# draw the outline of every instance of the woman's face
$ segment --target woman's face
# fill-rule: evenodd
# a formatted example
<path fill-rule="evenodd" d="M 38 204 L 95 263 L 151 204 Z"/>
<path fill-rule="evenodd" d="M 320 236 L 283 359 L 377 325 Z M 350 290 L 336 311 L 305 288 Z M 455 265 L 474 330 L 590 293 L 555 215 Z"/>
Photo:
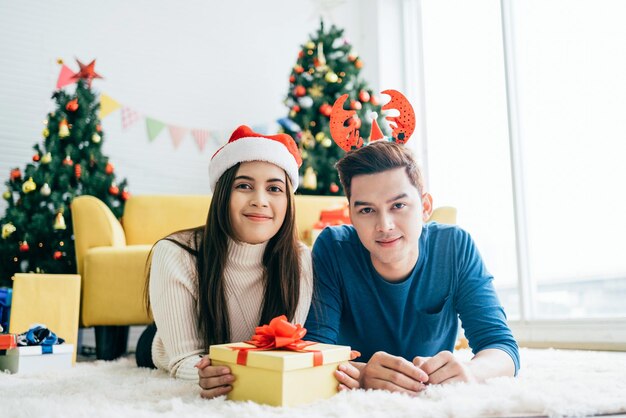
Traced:
<path fill-rule="evenodd" d="M 286 174 L 284 170 L 271 163 L 259 161 L 241 163 L 236 173 L 232 188 L 229 207 L 229 213 L 234 234 L 237 240 L 252 244 L 258 244 L 269 240 L 276 234 L 284 222 L 289 198 L 286 187 Z"/>

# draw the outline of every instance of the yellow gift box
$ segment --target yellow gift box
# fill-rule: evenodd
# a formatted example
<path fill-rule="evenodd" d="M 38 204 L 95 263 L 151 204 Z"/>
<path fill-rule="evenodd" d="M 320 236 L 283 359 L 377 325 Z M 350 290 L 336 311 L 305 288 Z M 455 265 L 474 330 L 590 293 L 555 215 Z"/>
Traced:
<path fill-rule="evenodd" d="M 228 399 L 254 402 L 276 406 L 290 406 L 309 403 L 320 399 L 329 398 L 338 392 L 338 382 L 333 375 L 340 363 L 346 363 L 350 356 L 350 347 L 317 343 L 307 347 L 302 351 L 275 350 L 265 351 L 248 350 L 245 365 L 238 364 L 239 348 L 256 348 L 252 345 L 244 342 L 210 346 L 209 356 L 213 365 L 227 365 L 235 377 L 232 390 L 228 395 Z M 314 366 L 314 350 L 322 354 L 322 365 Z"/>

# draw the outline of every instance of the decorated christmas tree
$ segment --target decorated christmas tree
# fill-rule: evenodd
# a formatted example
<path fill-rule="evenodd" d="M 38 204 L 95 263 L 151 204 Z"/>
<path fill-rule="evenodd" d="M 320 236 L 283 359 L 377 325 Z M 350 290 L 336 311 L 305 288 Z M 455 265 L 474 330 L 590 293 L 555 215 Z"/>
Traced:
<path fill-rule="evenodd" d="M 42 134 L 44 140 L 34 146 L 35 153 L 23 172 L 18 167 L 11 170 L 9 179 L 5 182 L 7 189 L 1 196 L 9 203 L 5 214 L 0 220 L 1 231 L 0 246 L 0 285 L 11 285 L 11 277 L 17 272 L 52 273 L 76 273 L 76 264 L 70 208 L 71 199 L 79 195 L 94 195 L 106 203 L 117 217 L 121 217 L 125 200 L 130 196 L 126 188 L 126 179 L 116 184 L 114 167 L 102 153 L 101 149 L 104 137 L 98 115 L 100 104 L 97 96 L 91 88 L 92 79 L 101 77 L 94 70 L 95 60 L 87 66 L 79 62 L 80 71 L 74 74 L 69 68 L 63 65 L 57 88 L 52 97 L 56 104 L 56 110 L 48 114 Z M 67 92 L 60 87 L 77 82 L 74 92 Z"/>
<path fill-rule="evenodd" d="M 289 91 L 285 103 L 289 108 L 289 117 L 279 120 L 284 130 L 296 139 L 301 150 L 303 161 L 300 173 L 303 177 L 302 186 L 297 190 L 301 194 L 336 195 L 341 194 L 337 172 L 334 166 L 337 161 L 345 153 L 330 139 L 329 120 L 333 104 L 339 97 L 345 94 L 349 95 L 347 102 L 349 108 L 356 111 L 356 122 L 362 138 L 368 138 L 371 130 L 371 120 L 375 116 L 384 132 L 387 126 L 382 114 L 378 98 L 359 75 L 364 64 L 343 34 L 344 30 L 331 25 L 330 30 L 326 30 L 322 21 L 316 33 L 303 45 L 289 79 Z"/>

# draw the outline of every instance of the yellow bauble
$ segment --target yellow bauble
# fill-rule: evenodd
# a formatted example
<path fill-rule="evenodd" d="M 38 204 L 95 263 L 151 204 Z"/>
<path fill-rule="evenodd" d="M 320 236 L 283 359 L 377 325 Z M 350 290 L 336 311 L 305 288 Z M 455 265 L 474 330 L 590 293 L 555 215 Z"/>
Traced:
<path fill-rule="evenodd" d="M 9 200 L 10 199 L 12 195 L 10 191 L 9 192 L 8 190 L 3 193 L 3 197 L 5 200 Z"/>
<path fill-rule="evenodd" d="M 58 212 L 56 216 L 55 221 L 53 227 L 53 229 L 58 230 L 64 230 L 66 229 L 66 225 L 62 212 Z"/>
<path fill-rule="evenodd" d="M 305 46 L 307 49 L 311 49 L 315 48 L 315 44 L 311 41 L 310 41 L 306 43 Z"/>
<path fill-rule="evenodd" d="M 310 167 L 310 166 L 306 168 L 303 178 L 303 182 L 302 184 L 303 188 L 310 190 L 316 190 L 317 188 L 317 177 L 315 172 L 312 167 Z"/>
<path fill-rule="evenodd" d="M 1 235 L 3 239 L 5 239 L 9 237 L 12 233 L 16 231 L 16 227 L 11 223 L 7 223 L 7 224 L 2 225 L 2 230 Z"/>
<path fill-rule="evenodd" d="M 324 138 L 321 143 L 323 147 L 328 148 L 332 145 L 332 140 L 329 138 Z"/>
<path fill-rule="evenodd" d="M 62 138 L 68 137 L 70 134 L 70 132 L 68 124 L 66 120 L 65 119 L 61 121 L 59 125 L 59 137 Z"/>
<path fill-rule="evenodd" d="M 92 142 L 97 143 L 95 144 L 100 143 L 101 139 L 101 137 L 98 133 L 94 133 L 92 136 Z"/>
<path fill-rule="evenodd" d="M 337 74 L 331 71 L 329 71 L 325 76 L 325 80 L 330 83 L 335 83 L 338 81 L 338 77 Z"/>
<path fill-rule="evenodd" d="M 315 139 L 317 142 L 321 142 L 325 137 L 325 134 L 322 132 L 320 132 L 315 135 Z"/>
<path fill-rule="evenodd" d="M 49 152 L 45 154 L 44 154 L 41 159 L 41 163 L 43 164 L 47 164 L 51 162 L 52 158 L 51 153 Z"/>
<path fill-rule="evenodd" d="M 22 189 L 25 194 L 29 193 L 35 190 L 36 190 L 36 185 L 31 176 L 29 179 L 23 183 Z"/>
<path fill-rule="evenodd" d="M 44 128 L 42 132 L 43 137 L 46 138 L 49 136 L 49 132 L 48 128 Z"/>

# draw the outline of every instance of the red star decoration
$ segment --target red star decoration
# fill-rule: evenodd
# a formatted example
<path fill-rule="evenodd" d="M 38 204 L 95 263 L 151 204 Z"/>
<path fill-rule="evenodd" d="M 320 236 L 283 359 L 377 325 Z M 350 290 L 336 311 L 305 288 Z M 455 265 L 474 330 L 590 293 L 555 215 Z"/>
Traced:
<path fill-rule="evenodd" d="M 76 60 L 80 68 L 79 72 L 75 73 L 72 79 L 86 79 L 88 83 L 89 87 L 91 87 L 91 83 L 94 78 L 103 78 L 95 72 L 95 59 L 93 60 L 87 65 L 84 64 L 77 59 Z"/>

